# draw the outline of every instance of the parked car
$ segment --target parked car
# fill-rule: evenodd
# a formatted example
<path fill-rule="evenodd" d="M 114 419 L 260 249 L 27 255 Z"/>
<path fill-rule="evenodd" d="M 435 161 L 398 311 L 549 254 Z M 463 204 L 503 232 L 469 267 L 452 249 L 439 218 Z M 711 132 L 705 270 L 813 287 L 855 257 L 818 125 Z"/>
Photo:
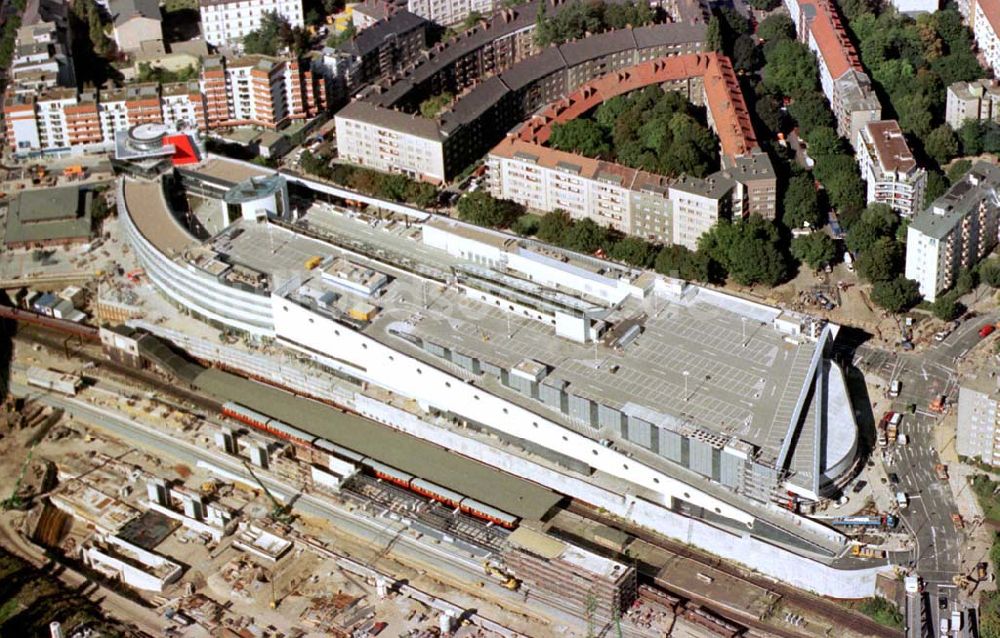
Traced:
<path fill-rule="evenodd" d="M 861 492 L 867 485 L 867 481 L 861 480 L 856 483 L 853 488 L 853 493 L 857 494 Z"/>
<path fill-rule="evenodd" d="M 889 480 L 892 485 L 898 485 L 899 483 L 899 479 L 898 475 L 894 472 L 889 474 Z"/>
<path fill-rule="evenodd" d="M 991 335 L 995 331 L 996 327 L 992 324 L 986 324 L 979 330 L 979 334 L 980 338 L 985 338 Z"/>

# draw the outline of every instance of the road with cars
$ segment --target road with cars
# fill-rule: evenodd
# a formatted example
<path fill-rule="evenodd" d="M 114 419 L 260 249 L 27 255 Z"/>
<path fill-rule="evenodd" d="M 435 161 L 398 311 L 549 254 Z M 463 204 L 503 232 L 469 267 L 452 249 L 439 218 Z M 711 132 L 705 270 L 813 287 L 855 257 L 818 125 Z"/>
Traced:
<path fill-rule="evenodd" d="M 958 512 L 949 484 L 938 477 L 935 468 L 941 462 L 934 437 L 934 425 L 941 415 L 930 410 L 931 403 L 940 396 L 946 397 L 945 411 L 956 410 L 958 388 L 955 366 L 959 359 L 982 342 L 979 332 L 982 326 L 1000 321 L 1000 312 L 968 318 L 942 340 L 919 352 L 894 352 L 863 345 L 855 351 L 853 363 L 869 374 L 877 374 L 888 384 L 900 381 L 899 395 L 888 399 L 884 409 L 901 412 L 904 416 L 900 430 L 908 439 L 908 445 L 896 445 L 884 455 L 883 464 L 892 491 L 905 493 L 910 503 L 898 513 L 915 538 L 911 565 L 925 582 L 925 594 L 909 600 L 906 613 L 908 623 L 924 616 L 923 635 L 938 635 L 942 617 L 949 618 L 959 599 L 953 579 L 960 571 L 960 552 L 964 538 L 954 519 Z M 881 403 L 887 400 L 872 396 Z M 913 637 L 923 634 L 907 632 Z"/>

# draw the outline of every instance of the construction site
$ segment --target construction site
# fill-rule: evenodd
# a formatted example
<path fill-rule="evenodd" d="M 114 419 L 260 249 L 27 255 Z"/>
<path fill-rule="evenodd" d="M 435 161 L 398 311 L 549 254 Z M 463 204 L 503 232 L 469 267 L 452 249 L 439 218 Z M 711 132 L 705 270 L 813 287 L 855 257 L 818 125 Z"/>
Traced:
<path fill-rule="evenodd" d="M 15 364 L 11 390 L 24 398 L 18 407 L 29 420 L 0 440 L 5 450 L 31 450 L 17 494 L 28 510 L 9 513 L 26 539 L 61 552 L 68 564 L 129 593 L 161 623 L 188 632 L 227 630 L 272 636 L 296 630 L 338 635 L 508 635 L 735 636 L 745 634 L 755 625 L 794 626 L 782 617 L 783 600 L 764 589 L 757 591 L 721 572 L 707 577 L 708 568 L 678 568 L 661 549 L 562 509 L 540 493 L 517 506 L 498 502 L 517 515 L 510 529 L 447 503 L 434 488 L 415 489 L 381 477 L 365 459 L 351 459 L 245 423 L 182 394 L 174 395 L 102 366 L 90 366 L 73 396 L 27 383 L 32 367 L 59 370 L 64 352 L 31 349 L 25 365 Z M 641 577 L 626 554 L 663 567 L 660 578 Z M 705 578 L 719 579 L 719 595 L 698 598 Z"/>

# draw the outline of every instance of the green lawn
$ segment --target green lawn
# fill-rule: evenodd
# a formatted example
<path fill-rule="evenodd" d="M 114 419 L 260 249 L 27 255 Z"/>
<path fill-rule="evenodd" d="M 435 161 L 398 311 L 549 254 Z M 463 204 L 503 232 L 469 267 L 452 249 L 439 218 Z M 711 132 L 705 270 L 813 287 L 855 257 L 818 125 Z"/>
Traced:
<path fill-rule="evenodd" d="M 167 14 L 172 12 L 185 9 L 198 10 L 198 0 L 165 0 L 164 6 L 164 10 Z"/>
<path fill-rule="evenodd" d="M 903 617 L 901 613 L 894 605 L 884 598 L 879 596 L 875 596 L 862 601 L 858 607 L 859 611 L 870 617 L 877 622 L 886 626 L 899 629 L 903 629 Z"/>
<path fill-rule="evenodd" d="M 994 481 L 984 474 L 977 474 L 972 479 L 970 487 L 977 498 L 987 520 L 995 522 L 1000 522 L 1000 495 L 997 494 L 1000 489 L 1000 482 Z"/>

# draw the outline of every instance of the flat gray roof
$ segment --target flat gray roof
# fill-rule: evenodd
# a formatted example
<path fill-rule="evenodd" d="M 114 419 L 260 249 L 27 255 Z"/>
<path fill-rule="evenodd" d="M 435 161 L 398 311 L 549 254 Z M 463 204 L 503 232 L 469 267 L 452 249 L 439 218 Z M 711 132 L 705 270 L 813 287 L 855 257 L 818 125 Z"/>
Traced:
<path fill-rule="evenodd" d="M 233 185 L 251 178 L 275 174 L 276 171 L 245 162 L 241 162 L 225 158 L 210 158 L 197 165 L 183 167 L 186 171 Z"/>
<path fill-rule="evenodd" d="M 335 117 L 362 122 L 407 133 L 419 137 L 434 141 L 440 141 L 441 137 L 437 121 L 413 114 L 409 114 L 378 106 L 359 100 L 350 103 L 336 113 Z"/>
<path fill-rule="evenodd" d="M 1000 206 L 996 196 L 1000 188 L 1000 168 L 983 160 L 975 163 L 968 173 L 959 181 L 950 187 L 947 192 L 914 217 L 910 226 L 927 236 L 940 240 L 948 236 L 958 223 L 982 201 L 987 200 L 987 205 Z"/>
<path fill-rule="evenodd" d="M 124 178 L 124 203 L 129 215 L 143 236 L 165 254 L 176 255 L 191 247 L 197 246 L 199 242 L 180 225 L 167 204 L 159 181 L 141 181 Z"/>
<path fill-rule="evenodd" d="M 222 399 L 236 402 L 381 462 L 423 478 L 524 519 L 539 520 L 561 500 L 561 496 L 541 486 L 513 476 L 381 424 L 287 392 L 279 389 L 214 369 L 207 369 L 194 380 L 195 386 Z"/>
<path fill-rule="evenodd" d="M 9 204 L 6 225 L 5 244 L 85 239 L 90 236 L 91 228 L 90 203 L 93 195 L 92 191 L 82 189 L 76 186 L 49 188 L 25 191 L 13 198 Z"/>

